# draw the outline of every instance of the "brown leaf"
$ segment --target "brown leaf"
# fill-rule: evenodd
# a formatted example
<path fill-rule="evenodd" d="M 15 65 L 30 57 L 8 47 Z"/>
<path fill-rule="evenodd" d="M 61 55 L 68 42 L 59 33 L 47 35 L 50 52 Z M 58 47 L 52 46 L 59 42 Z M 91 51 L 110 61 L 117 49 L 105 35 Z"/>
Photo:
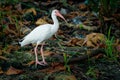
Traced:
<path fill-rule="evenodd" d="M 52 66 L 46 69 L 40 70 L 40 72 L 47 72 L 49 74 L 56 72 L 65 70 L 67 68 L 63 67 L 65 66 L 59 63 L 53 63 Z"/>
<path fill-rule="evenodd" d="M 4 8 L 4 10 L 9 11 L 14 7 L 11 5 L 7 6 Z"/>
<path fill-rule="evenodd" d="M 0 59 L 4 60 L 8 60 L 8 58 L 1 56 L 0 55 Z"/>
<path fill-rule="evenodd" d="M 21 3 L 17 4 L 16 4 L 15 8 L 17 8 L 17 10 L 21 12 L 22 11 L 22 7 Z"/>
<path fill-rule="evenodd" d="M 33 12 L 34 15 L 38 14 L 37 13 L 35 9 L 36 8 L 29 8 L 31 9 L 27 9 L 24 14 L 28 13 Z"/>
<path fill-rule="evenodd" d="M 87 47 L 95 47 L 95 46 L 91 41 L 87 41 L 86 43 Z"/>
<path fill-rule="evenodd" d="M 83 3 L 82 2 L 79 6 L 79 9 L 82 10 L 86 10 L 87 8 L 87 6 Z"/>
<path fill-rule="evenodd" d="M 114 44 L 115 47 L 118 52 L 120 52 L 120 40 L 118 39 L 117 38 Z"/>
<path fill-rule="evenodd" d="M 0 48 L 0 55 L 2 55 L 2 50 Z"/>
<path fill-rule="evenodd" d="M 112 18 L 110 18 L 104 17 L 104 21 L 110 21 L 114 19 Z"/>
<path fill-rule="evenodd" d="M 16 36 L 17 36 L 16 27 L 15 29 L 15 24 L 10 24 L 2 31 L 7 35 L 12 34 Z"/>
<path fill-rule="evenodd" d="M 119 43 L 116 47 L 117 51 L 120 52 L 120 45 Z"/>
<path fill-rule="evenodd" d="M 85 40 L 83 44 L 84 46 L 86 44 L 87 47 L 95 47 L 93 48 L 98 47 L 100 46 L 100 45 L 105 43 L 106 38 L 105 38 L 104 34 L 98 33 L 93 33 L 86 35 L 86 36 Z"/>
<path fill-rule="evenodd" d="M 48 51 L 44 51 L 44 56 L 49 56 L 53 54 L 53 52 L 46 50 Z"/>
<path fill-rule="evenodd" d="M 7 71 L 8 72 L 5 72 L 6 75 L 10 75 L 19 74 L 23 73 L 25 71 L 17 69 L 11 66 L 10 67 Z"/>
<path fill-rule="evenodd" d="M 103 55 L 102 53 L 99 54 L 94 57 L 97 59 L 104 56 Z"/>
<path fill-rule="evenodd" d="M 75 12 L 70 12 L 70 13 L 66 15 L 66 19 L 69 18 L 67 19 L 71 19 L 75 17 L 75 16 L 79 16 L 81 14 L 77 11 Z"/>
<path fill-rule="evenodd" d="M 84 41 L 85 40 L 77 38 L 73 38 L 65 44 L 67 44 L 67 46 L 81 46 Z"/>
<path fill-rule="evenodd" d="M 40 18 L 34 23 L 37 25 L 47 24 L 48 23 L 44 20 L 46 19 Z"/>
<path fill-rule="evenodd" d="M 25 66 L 29 66 L 35 64 L 35 61 L 31 61 L 26 64 L 22 64 Z"/>
<path fill-rule="evenodd" d="M 2 69 L 1 68 L 0 66 L 0 74 L 3 74 L 4 73 Z"/>
<path fill-rule="evenodd" d="M 17 45 L 9 45 L 5 48 L 7 49 L 1 50 L 5 53 L 10 53 L 11 51 L 15 51 L 19 49 L 19 46 Z"/>
<path fill-rule="evenodd" d="M 62 80 L 60 79 L 65 80 L 77 80 L 75 76 L 73 75 L 66 75 L 68 74 L 64 75 L 66 74 L 63 74 L 55 76 L 55 80 Z"/>
<path fill-rule="evenodd" d="M 31 32 L 31 29 L 28 27 L 22 27 L 20 30 L 21 33 L 25 35 Z"/>

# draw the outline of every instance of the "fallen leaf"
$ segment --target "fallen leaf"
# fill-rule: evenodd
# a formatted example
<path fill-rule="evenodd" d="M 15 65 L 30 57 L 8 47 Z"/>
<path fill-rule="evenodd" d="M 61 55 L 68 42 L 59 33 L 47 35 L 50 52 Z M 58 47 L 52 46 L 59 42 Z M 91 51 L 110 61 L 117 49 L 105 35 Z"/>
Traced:
<path fill-rule="evenodd" d="M 2 55 L 2 50 L 0 48 L 0 55 Z"/>
<path fill-rule="evenodd" d="M 116 47 L 117 51 L 120 52 L 120 45 L 119 43 Z"/>
<path fill-rule="evenodd" d="M 83 44 L 84 45 L 88 46 L 86 47 L 91 47 L 96 48 L 94 47 L 99 47 L 100 45 L 105 43 L 106 39 L 105 35 L 100 33 L 93 33 L 86 35 L 86 36 L 85 40 Z"/>
<path fill-rule="evenodd" d="M 1 50 L 5 53 L 10 53 L 12 51 L 16 51 L 20 48 L 19 47 L 18 45 L 9 45 L 3 50 Z"/>
<path fill-rule="evenodd" d="M 112 21 L 114 19 L 112 18 L 103 17 L 104 19 L 104 21 Z"/>
<path fill-rule="evenodd" d="M 79 4 L 79 9 L 82 10 L 86 10 L 87 8 L 87 7 L 84 3 L 80 3 L 82 4 Z"/>
<path fill-rule="evenodd" d="M 16 7 L 18 11 L 21 12 L 22 11 L 22 7 L 21 3 L 17 4 L 16 3 L 15 9 Z"/>
<path fill-rule="evenodd" d="M 48 51 L 44 51 L 44 56 L 49 56 L 53 54 L 53 52 L 46 50 Z"/>
<path fill-rule="evenodd" d="M 31 61 L 26 64 L 22 64 L 25 66 L 29 66 L 35 64 L 35 61 Z"/>
<path fill-rule="evenodd" d="M 28 13 L 33 12 L 34 15 L 38 14 L 37 13 L 35 9 L 36 8 L 29 8 L 31 9 L 27 9 L 24 14 Z"/>
<path fill-rule="evenodd" d="M 4 10 L 9 11 L 14 7 L 11 5 L 9 5 L 5 7 Z"/>
<path fill-rule="evenodd" d="M 17 34 L 15 30 L 17 29 L 11 28 L 16 26 L 13 24 L 9 24 L 3 31 L 6 35 L 13 34 L 17 36 Z"/>
<path fill-rule="evenodd" d="M 23 73 L 25 71 L 17 69 L 11 66 L 10 67 L 7 71 L 8 72 L 5 72 L 6 75 L 10 75 L 19 74 Z"/>
<path fill-rule="evenodd" d="M 52 66 L 48 68 L 40 70 L 40 72 L 45 72 L 46 73 L 47 72 L 49 74 L 60 71 L 66 70 L 65 66 L 59 63 L 52 63 Z"/>
<path fill-rule="evenodd" d="M 117 38 L 114 44 L 115 47 L 118 52 L 120 52 L 120 40 L 118 39 Z"/>
<path fill-rule="evenodd" d="M 73 75 L 61 74 L 60 76 L 60 74 L 54 77 L 56 78 L 53 80 L 62 80 L 60 79 L 65 80 L 77 80 L 75 76 Z"/>
<path fill-rule="evenodd" d="M 87 47 L 95 47 L 97 45 L 94 45 L 91 41 L 87 41 L 86 43 Z"/>
<path fill-rule="evenodd" d="M 37 25 L 47 24 L 48 23 L 44 20 L 46 19 L 40 18 L 34 23 Z"/>
<path fill-rule="evenodd" d="M 8 58 L 1 56 L 0 55 L 0 59 L 4 60 L 8 60 Z"/>
<path fill-rule="evenodd" d="M 0 74 L 3 74 L 4 73 L 2 69 L 1 68 L 0 66 Z"/>
<path fill-rule="evenodd" d="M 82 43 L 85 41 L 83 39 L 75 38 L 71 38 L 73 39 L 69 39 L 71 40 L 67 42 L 66 45 L 69 46 L 82 46 Z"/>
<path fill-rule="evenodd" d="M 71 12 L 65 16 L 67 17 L 65 18 L 72 19 L 76 16 L 79 16 L 81 14 L 77 11 L 75 12 Z"/>
<path fill-rule="evenodd" d="M 21 33 L 25 35 L 31 32 L 32 30 L 28 27 L 22 27 L 20 30 Z"/>
<path fill-rule="evenodd" d="M 103 55 L 102 53 L 99 54 L 94 57 L 97 59 L 104 56 Z"/>

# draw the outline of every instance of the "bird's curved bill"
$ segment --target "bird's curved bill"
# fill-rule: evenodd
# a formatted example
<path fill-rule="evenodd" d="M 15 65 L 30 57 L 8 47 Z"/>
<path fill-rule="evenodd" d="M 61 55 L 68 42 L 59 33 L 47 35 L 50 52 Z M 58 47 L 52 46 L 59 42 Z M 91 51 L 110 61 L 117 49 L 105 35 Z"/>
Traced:
<path fill-rule="evenodd" d="M 67 23 L 66 19 L 59 13 L 61 12 L 57 12 L 56 15 L 57 16 L 59 16 L 61 18 Z"/>

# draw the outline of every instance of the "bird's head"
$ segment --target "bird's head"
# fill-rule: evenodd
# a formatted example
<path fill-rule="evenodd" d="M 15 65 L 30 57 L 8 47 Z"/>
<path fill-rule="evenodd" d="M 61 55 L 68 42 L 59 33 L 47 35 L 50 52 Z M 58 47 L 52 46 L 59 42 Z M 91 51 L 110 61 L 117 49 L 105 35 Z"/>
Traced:
<path fill-rule="evenodd" d="M 52 13 L 57 16 L 61 18 L 67 23 L 67 21 L 65 19 L 58 10 L 53 10 L 53 12 Z"/>

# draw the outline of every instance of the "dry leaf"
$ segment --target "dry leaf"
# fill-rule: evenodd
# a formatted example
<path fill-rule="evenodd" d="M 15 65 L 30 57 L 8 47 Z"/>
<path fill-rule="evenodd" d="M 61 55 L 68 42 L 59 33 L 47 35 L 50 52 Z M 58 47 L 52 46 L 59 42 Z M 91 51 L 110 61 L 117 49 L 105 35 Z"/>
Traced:
<path fill-rule="evenodd" d="M 79 16 L 81 14 L 77 11 L 75 12 L 70 12 L 70 13 L 66 15 L 66 19 L 69 18 L 67 19 L 72 19 L 76 16 Z"/>
<path fill-rule="evenodd" d="M 25 71 L 17 69 L 11 66 L 10 67 L 7 71 L 8 72 L 5 72 L 6 75 L 10 75 L 19 74 L 23 73 Z"/>
<path fill-rule="evenodd" d="M 118 52 L 120 52 L 120 40 L 118 38 L 114 44 L 115 47 Z"/>
<path fill-rule="evenodd" d="M 46 50 L 48 51 L 44 51 L 44 56 L 49 56 L 53 54 L 53 52 Z"/>
<path fill-rule="evenodd" d="M 25 14 L 28 13 L 33 12 L 34 15 L 38 14 L 37 13 L 35 9 L 36 8 L 29 8 L 31 9 L 27 9 L 25 12 Z"/>
<path fill-rule="evenodd" d="M 77 38 L 73 38 L 65 44 L 67 44 L 67 46 L 82 46 L 82 43 L 85 41 L 82 39 Z"/>
<path fill-rule="evenodd" d="M 14 7 L 11 5 L 9 5 L 5 7 L 4 10 L 9 11 Z"/>
<path fill-rule="evenodd" d="M 30 61 L 30 62 L 26 64 L 22 64 L 25 66 L 29 66 L 35 64 L 35 61 Z"/>
<path fill-rule="evenodd" d="M 15 30 L 16 30 L 15 27 L 15 25 L 13 24 L 9 24 L 3 31 L 6 35 L 13 34 L 17 36 L 17 34 Z"/>
<path fill-rule="evenodd" d="M 4 73 L 2 69 L 1 68 L 0 66 L 0 74 L 3 74 Z"/>
<path fill-rule="evenodd" d="M 59 63 L 53 63 L 51 67 L 44 69 L 40 70 L 40 72 L 47 72 L 49 74 L 56 72 L 65 70 L 67 68 L 63 67 L 65 66 Z"/>
<path fill-rule="evenodd" d="M 1 56 L 0 55 L 0 59 L 4 60 L 8 60 L 8 58 Z"/>
<path fill-rule="evenodd" d="M 120 45 L 119 43 L 116 47 L 117 51 L 120 52 Z"/>
<path fill-rule="evenodd" d="M 104 56 L 103 55 L 102 53 L 99 54 L 94 57 L 97 59 Z"/>
<path fill-rule="evenodd" d="M 87 41 L 86 43 L 87 47 L 95 47 L 95 46 L 91 41 Z"/>
<path fill-rule="evenodd" d="M 0 48 L 0 55 L 2 55 L 2 50 Z"/>
<path fill-rule="evenodd" d="M 3 50 L 1 50 L 5 53 L 10 53 L 12 51 L 16 51 L 20 48 L 19 47 L 18 45 L 9 45 Z"/>
<path fill-rule="evenodd" d="M 87 8 L 87 6 L 83 3 L 79 5 L 80 10 L 86 10 Z"/>
<path fill-rule="evenodd" d="M 77 80 L 75 76 L 73 75 L 68 75 L 63 74 L 55 76 L 55 79 L 53 80 L 62 80 L 60 79 L 65 80 Z"/>
<path fill-rule="evenodd" d="M 47 24 L 48 23 L 44 20 L 46 19 L 40 18 L 34 23 L 37 25 Z"/>
<path fill-rule="evenodd" d="M 83 44 L 84 45 L 86 45 L 88 47 L 95 47 L 93 48 L 98 47 L 100 46 L 100 45 L 105 43 L 106 39 L 104 35 L 105 34 L 97 33 L 92 33 L 87 35 Z"/>
<path fill-rule="evenodd" d="M 26 27 L 22 27 L 20 30 L 21 33 L 25 35 L 31 32 L 32 30 L 30 28 Z"/>
<path fill-rule="evenodd" d="M 114 19 L 112 18 L 103 17 L 104 19 L 104 21 L 112 21 Z"/>

